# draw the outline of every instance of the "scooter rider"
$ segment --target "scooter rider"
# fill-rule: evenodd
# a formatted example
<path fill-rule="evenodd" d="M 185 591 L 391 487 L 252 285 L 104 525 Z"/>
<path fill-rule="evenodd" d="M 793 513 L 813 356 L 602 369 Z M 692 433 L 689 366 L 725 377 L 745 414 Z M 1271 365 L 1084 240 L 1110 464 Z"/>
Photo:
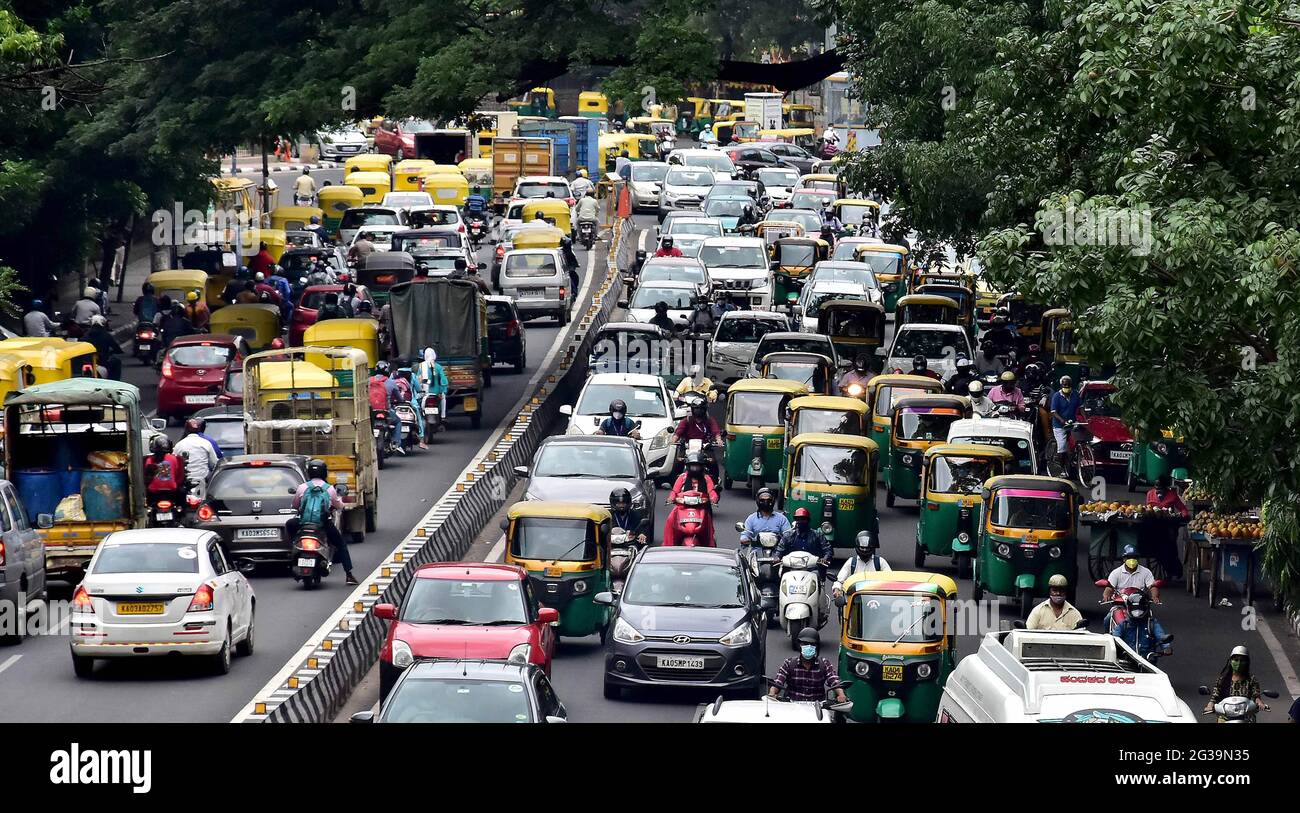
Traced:
<path fill-rule="evenodd" d="M 787 517 L 781 512 L 775 511 L 775 494 L 769 487 L 759 488 L 755 500 L 757 509 L 746 518 L 740 538 L 742 545 L 750 545 L 757 541 L 760 533 L 770 532 L 776 534 L 778 539 L 782 538 L 792 527 Z"/>
<path fill-rule="evenodd" d="M 1250 667 L 1250 656 L 1246 646 L 1238 645 L 1232 649 L 1229 657 L 1215 683 L 1211 696 L 1204 709 L 1207 714 L 1213 712 L 1215 704 L 1229 697 L 1245 697 L 1255 702 L 1260 710 L 1270 710 L 1268 704 L 1264 702 L 1262 688 L 1259 682 L 1252 674 Z M 1254 722 L 1256 717 L 1252 716 L 1246 722 Z M 1220 717 L 1218 721 L 1223 722 L 1225 718 Z"/>
<path fill-rule="evenodd" d="M 1014 372 L 1010 370 L 1004 370 L 1000 376 L 1000 385 L 991 391 L 990 400 L 996 404 L 1006 403 L 1014 406 L 1018 414 L 1023 412 L 1025 403 L 1023 395 L 1017 385 L 1017 378 Z"/>
<path fill-rule="evenodd" d="M 1109 585 L 1103 590 L 1102 603 L 1109 603 L 1115 592 L 1133 588 L 1150 591 L 1152 598 L 1156 603 L 1160 603 L 1159 589 L 1155 584 L 1155 577 L 1151 570 L 1140 564 L 1136 547 L 1131 543 L 1124 546 L 1122 553 L 1124 557 L 1122 565 L 1114 569 L 1107 578 Z"/>
<path fill-rule="evenodd" d="M 1155 651 L 1161 656 L 1172 655 L 1172 645 L 1161 643 L 1165 636 L 1165 631 L 1157 619 L 1149 613 L 1150 601 L 1143 592 L 1129 594 L 1125 599 L 1127 617 L 1115 627 L 1112 634 L 1126 643 L 1145 658 Z"/>
<path fill-rule="evenodd" d="M 374 373 L 369 380 L 369 402 L 371 410 L 375 412 L 382 411 L 386 413 L 388 424 L 393 436 L 395 449 L 399 454 L 406 454 L 402 449 L 402 427 L 392 408 L 395 400 L 395 383 L 389 378 L 390 366 L 387 361 L 381 360 L 375 364 Z"/>
<path fill-rule="evenodd" d="M 936 380 L 941 380 L 941 376 L 928 368 L 928 361 L 924 355 L 918 355 L 913 358 L 911 371 L 907 374 L 932 378 Z"/>
<path fill-rule="evenodd" d="M 147 477 L 146 491 L 151 504 L 161 500 L 170 500 L 179 508 L 184 496 L 184 464 L 172 451 L 172 444 L 169 438 L 161 434 L 154 437 L 150 444 L 151 454 L 145 458 L 144 466 Z"/>
<path fill-rule="evenodd" d="M 980 379 L 975 370 L 974 363 L 963 355 L 957 358 L 955 364 L 955 375 L 947 382 L 946 389 L 950 394 L 959 395 L 966 395 L 969 390 L 969 383 Z"/>
<path fill-rule="evenodd" d="M 983 382 L 976 380 L 970 382 L 967 388 L 973 413 L 981 417 L 987 417 L 993 412 L 995 405 L 991 400 L 984 395 Z"/>
<path fill-rule="evenodd" d="M 832 596 L 837 602 L 843 598 L 843 586 L 852 576 L 865 572 L 887 571 L 892 569 L 884 558 L 879 555 L 879 543 L 877 535 L 867 529 L 858 533 L 855 540 L 855 551 L 842 566 L 832 587 Z"/>
<path fill-rule="evenodd" d="M 658 301 L 654 306 L 655 315 L 648 322 L 661 328 L 670 334 L 676 333 L 678 327 L 668 314 L 668 304 L 664 301 Z"/>
<path fill-rule="evenodd" d="M 577 173 L 577 177 L 571 182 L 570 187 L 573 196 L 581 200 L 591 192 L 593 185 L 589 179 L 587 170 L 584 168 L 580 168 Z"/>
<path fill-rule="evenodd" d="M 853 366 L 842 374 L 837 384 L 840 394 L 849 397 L 848 392 L 849 387 L 856 385 L 861 387 L 864 394 L 867 386 L 873 377 L 870 370 L 868 357 L 864 354 L 858 354 L 853 362 Z"/>
<path fill-rule="evenodd" d="M 683 253 L 680 249 L 675 247 L 674 238 L 670 235 L 663 237 L 658 249 L 655 252 L 653 256 L 657 258 L 662 257 L 684 257 Z"/>
<path fill-rule="evenodd" d="M 679 476 L 666 502 L 673 506 L 667 518 L 662 542 L 666 546 L 677 546 L 677 516 L 683 507 L 676 505 L 676 500 L 680 494 L 686 491 L 696 491 L 705 495 L 709 501 L 705 504 L 703 537 L 709 540 L 711 545 L 716 545 L 712 508 L 718 503 L 718 496 L 712 479 L 704 471 L 703 461 L 699 453 L 693 453 L 688 456 L 683 474 Z"/>
<path fill-rule="evenodd" d="M 996 355 L 1009 353 L 1017 347 L 1018 340 L 1017 335 L 1010 325 L 1005 310 L 999 310 L 991 320 L 990 327 L 981 340 L 984 351 L 985 359 L 991 361 Z"/>
<path fill-rule="evenodd" d="M 322 527 L 334 551 L 333 563 L 338 563 L 344 566 L 347 585 L 355 585 L 359 583 L 352 571 L 352 563 L 346 542 L 334 522 L 333 511 L 344 511 L 345 506 L 333 486 L 328 484 L 326 463 L 319 459 L 312 459 L 307 466 L 307 481 L 297 487 L 292 503 L 292 508 L 300 513 L 286 522 L 286 535 L 293 540 L 304 519 L 301 512 L 304 496 L 310 487 L 324 487 L 327 491 L 331 510 L 324 512 L 324 516 L 307 518 Z"/>
<path fill-rule="evenodd" d="M 177 454 L 185 454 L 185 476 L 187 481 L 198 484 L 205 484 L 223 456 L 219 450 L 204 433 L 206 428 L 206 421 L 199 417 L 192 417 L 185 421 L 183 437 L 174 447 Z"/>
<path fill-rule="evenodd" d="M 706 447 L 711 444 L 721 447 L 722 443 L 721 431 L 715 420 L 708 414 L 706 401 L 697 401 L 691 405 L 691 414 L 685 418 L 679 423 L 674 432 L 674 441 L 680 450 L 684 449 L 690 440 L 700 440 Z M 714 458 L 710 456 L 710 468 L 713 469 L 716 465 Z"/>
<path fill-rule="evenodd" d="M 690 370 L 690 375 L 683 378 L 674 391 L 675 396 L 680 398 L 689 392 L 695 392 L 704 396 L 711 403 L 717 400 L 717 392 L 713 383 L 707 376 L 703 375 L 701 365 L 693 364 Z"/>
<path fill-rule="evenodd" d="M 774 556 L 778 559 L 782 559 L 790 553 L 801 551 L 812 553 L 818 557 L 820 578 L 824 580 L 833 555 L 833 548 L 831 544 L 819 530 L 811 528 L 811 514 L 808 508 L 800 507 L 794 512 L 793 527 L 782 536 L 777 545 Z"/>
<path fill-rule="evenodd" d="M 575 191 L 575 195 L 579 198 L 576 207 L 576 218 L 578 223 L 590 222 L 591 223 L 598 223 L 599 213 L 599 206 L 594 196 L 589 193 L 578 197 Z"/>
<path fill-rule="evenodd" d="M 625 402 L 619 398 L 609 404 L 610 417 L 602 420 L 595 434 L 628 437 L 639 440 L 640 436 L 639 432 L 635 427 L 635 422 L 626 417 L 627 408 Z"/>
<path fill-rule="evenodd" d="M 632 507 L 632 500 L 630 492 L 627 488 L 617 488 L 612 491 L 610 496 L 611 514 L 614 528 L 625 530 L 640 545 L 645 545 L 648 539 L 649 521 Z"/>
<path fill-rule="evenodd" d="M 800 631 L 798 635 L 800 651 L 798 656 L 793 656 L 784 661 L 773 680 L 768 694 L 772 697 L 778 697 L 783 690 L 788 700 L 795 701 L 824 701 L 828 691 L 834 691 L 836 703 L 846 703 L 847 699 L 836 668 L 827 658 L 818 656 L 820 637 L 816 630 L 809 627 Z"/>
<path fill-rule="evenodd" d="M 419 393 L 419 402 L 422 413 L 424 398 L 428 395 L 442 396 L 439 401 L 440 417 L 445 418 L 446 412 L 446 394 L 449 384 L 444 368 L 438 363 L 436 351 L 431 347 L 426 347 L 423 352 L 423 359 L 417 370 L 417 389 Z M 428 448 L 422 442 L 421 448 Z"/>

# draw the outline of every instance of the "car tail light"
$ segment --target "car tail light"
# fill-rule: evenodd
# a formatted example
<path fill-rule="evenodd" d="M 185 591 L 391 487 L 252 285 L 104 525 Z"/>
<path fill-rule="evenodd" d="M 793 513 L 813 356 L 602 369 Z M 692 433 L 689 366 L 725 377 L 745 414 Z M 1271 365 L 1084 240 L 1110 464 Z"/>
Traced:
<path fill-rule="evenodd" d="M 209 583 L 204 583 L 197 589 L 189 606 L 186 612 L 205 612 L 213 610 L 214 606 L 214 592 L 212 587 Z"/>
<path fill-rule="evenodd" d="M 74 592 L 72 602 L 74 609 L 85 612 L 93 611 L 94 607 L 92 600 L 84 586 L 78 586 Z"/>
<path fill-rule="evenodd" d="M 5 563 L 5 546 L 3 542 L 0 542 L 0 566 L 3 566 Z"/>
<path fill-rule="evenodd" d="M 171 362 L 170 358 L 164 358 L 161 369 L 161 374 L 163 378 L 172 379 L 174 374 L 172 362 Z"/>
<path fill-rule="evenodd" d="M 298 545 L 302 550 L 315 551 L 320 549 L 320 542 L 317 538 L 305 536 L 299 540 Z"/>
<path fill-rule="evenodd" d="M 215 516 L 215 512 L 210 505 L 204 503 L 197 509 L 197 516 L 200 521 L 211 521 Z"/>
<path fill-rule="evenodd" d="M 516 320 L 511 320 L 505 324 L 505 335 L 508 337 L 512 337 L 518 335 L 519 331 L 519 322 Z"/>
<path fill-rule="evenodd" d="M 160 500 L 156 505 L 156 509 L 164 512 L 172 510 L 173 505 L 171 501 L 165 500 Z"/>
<path fill-rule="evenodd" d="M 458 225 L 457 230 L 459 233 L 463 233 L 466 231 L 464 223 L 463 222 Z"/>
<path fill-rule="evenodd" d="M 562 301 L 566 298 L 567 292 L 565 287 L 561 286 L 559 290 L 559 296 Z"/>
<path fill-rule="evenodd" d="M 505 253 L 505 249 L 504 245 L 498 245 L 495 252 L 498 259 L 503 258 Z"/>

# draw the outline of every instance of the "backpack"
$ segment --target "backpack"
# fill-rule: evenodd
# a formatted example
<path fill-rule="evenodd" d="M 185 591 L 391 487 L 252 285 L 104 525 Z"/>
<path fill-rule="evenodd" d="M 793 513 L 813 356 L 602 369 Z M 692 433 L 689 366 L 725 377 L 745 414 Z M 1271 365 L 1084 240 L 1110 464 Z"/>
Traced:
<path fill-rule="evenodd" d="M 373 376 L 369 382 L 369 403 L 372 410 L 380 411 L 389 409 L 389 398 L 387 389 L 385 383 L 387 379 L 379 376 Z"/>
<path fill-rule="evenodd" d="M 331 502 L 327 486 L 317 481 L 310 481 L 300 502 L 299 516 L 302 523 L 320 525 L 325 523 L 331 509 Z"/>

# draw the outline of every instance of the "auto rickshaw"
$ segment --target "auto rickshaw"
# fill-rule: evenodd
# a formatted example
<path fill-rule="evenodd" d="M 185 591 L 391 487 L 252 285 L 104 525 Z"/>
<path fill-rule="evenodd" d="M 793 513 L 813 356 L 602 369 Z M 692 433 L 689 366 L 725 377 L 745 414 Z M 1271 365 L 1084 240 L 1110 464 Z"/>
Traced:
<path fill-rule="evenodd" d="M 37 383 L 33 367 L 29 360 L 17 355 L 6 353 L 0 353 L 0 404 L 9 393 L 19 391 Z"/>
<path fill-rule="evenodd" d="M 744 120 L 714 121 L 711 129 L 719 145 L 726 146 L 734 140 L 738 143 L 744 143 L 757 141 L 759 137 L 759 122 Z"/>
<path fill-rule="evenodd" d="M 522 99 L 508 101 L 507 106 L 519 112 L 521 118 L 526 115 L 553 119 L 557 117 L 558 113 L 555 101 L 555 94 L 552 89 L 544 87 L 537 87 L 530 90 Z"/>
<path fill-rule="evenodd" d="M 783 104 L 783 112 L 785 120 L 790 128 L 809 129 L 814 128 L 815 112 L 813 106 L 804 104 Z"/>
<path fill-rule="evenodd" d="M 183 269 L 156 271 L 148 276 L 147 282 L 153 286 L 155 296 L 160 297 L 166 295 L 174 302 L 186 303 L 188 294 L 194 292 L 202 298 L 207 299 L 209 279 L 208 274 L 202 270 Z"/>
<path fill-rule="evenodd" d="M 893 374 L 876 376 L 868 382 L 865 400 L 871 415 L 870 436 L 879 448 L 888 449 L 892 425 L 894 405 L 900 398 L 924 395 L 928 393 L 943 393 L 944 389 L 942 383 L 929 377 Z"/>
<path fill-rule="evenodd" d="M 928 282 L 916 287 L 916 295 L 925 295 L 946 297 L 957 304 L 956 323 L 966 328 L 968 335 L 974 340 L 978 331 L 978 327 L 975 320 L 974 303 L 974 296 L 971 288 L 958 284 Z"/>
<path fill-rule="evenodd" d="M 542 198 L 529 201 L 522 209 L 522 218 L 525 223 L 533 221 L 539 213 L 564 234 L 572 236 L 573 230 L 571 211 L 565 201 L 558 199 Z"/>
<path fill-rule="evenodd" d="M 713 122 L 712 113 L 712 106 L 709 99 L 702 97 L 688 97 L 680 115 L 686 123 L 686 131 L 692 138 L 698 138 L 699 133 L 705 129 L 710 129 Z"/>
<path fill-rule="evenodd" d="M 919 520 L 917 525 L 914 564 L 918 568 L 926 567 L 926 555 L 949 556 L 957 563 L 957 577 L 964 579 L 970 577 L 979 528 L 981 490 L 986 480 L 1012 472 L 1015 457 L 1005 448 L 974 444 L 952 444 L 944 443 L 926 448 L 922 470 Z"/>
<path fill-rule="evenodd" d="M 510 245 L 512 249 L 560 248 L 562 239 L 567 235 L 558 228 L 529 228 L 517 230 L 510 240 Z"/>
<path fill-rule="evenodd" d="M 412 280 L 416 273 L 416 260 L 408 251 L 388 251 L 386 252 L 375 252 L 367 256 L 363 265 L 357 272 L 357 284 L 364 286 L 370 294 L 376 308 L 381 308 L 388 302 L 390 289 L 395 285 Z"/>
<path fill-rule="evenodd" d="M 866 355 L 873 366 L 881 361 L 876 354 L 877 350 L 883 347 L 886 328 L 885 312 L 882 306 L 872 302 L 849 300 L 828 300 L 819 307 L 817 317 L 817 332 L 829 337 L 840 358 L 851 360 L 860 355 Z"/>
<path fill-rule="evenodd" d="M 331 185 L 320 190 L 317 195 L 318 202 L 323 212 L 322 224 L 325 232 L 336 237 L 344 212 L 351 208 L 356 208 L 364 205 L 364 195 L 360 189 L 351 185 Z"/>
<path fill-rule="evenodd" d="M 211 314 L 209 329 L 214 334 L 230 334 L 243 337 L 253 351 L 265 350 L 282 335 L 281 314 L 277 305 L 266 303 L 231 304 Z"/>
<path fill-rule="evenodd" d="M 804 227 L 800 224 L 790 221 L 782 221 L 778 219 L 765 220 L 755 225 L 753 235 L 764 240 L 765 248 L 770 253 L 772 245 L 779 239 L 790 237 L 802 237 L 806 234 Z"/>
<path fill-rule="evenodd" d="M 834 214 L 843 224 L 845 231 L 851 230 L 855 235 L 870 236 L 878 234 L 881 204 L 868 199 L 854 198 L 841 198 L 834 201 L 831 208 Z"/>
<path fill-rule="evenodd" d="M 30 367 L 34 384 L 48 384 L 76 377 L 98 377 L 98 363 L 96 347 L 88 343 L 71 341 L 55 337 L 44 338 L 18 337 L 0 341 L 0 352 L 17 358 Z"/>
<path fill-rule="evenodd" d="M 351 156 L 345 160 L 344 169 L 344 178 L 347 183 L 352 184 L 352 174 L 356 172 L 379 173 L 390 174 L 394 160 L 392 156 L 384 154 L 371 153 Z"/>
<path fill-rule="evenodd" d="M 893 507 L 897 498 L 912 500 L 920 498 L 924 453 L 928 448 L 945 443 L 950 425 L 955 421 L 972 416 L 969 399 L 961 396 L 942 394 L 929 394 L 899 399 L 896 403 L 892 417 L 888 464 L 884 468 L 887 507 Z"/>
<path fill-rule="evenodd" d="M 1135 442 L 1133 454 L 1130 458 L 1127 473 L 1127 487 L 1130 492 L 1144 485 L 1154 485 L 1161 475 L 1169 475 L 1175 483 L 1185 488 L 1190 480 L 1190 471 L 1184 437 L 1171 429 L 1163 429 L 1159 439 L 1148 442 Z"/>
<path fill-rule="evenodd" d="M 659 149 L 659 141 L 657 136 L 637 133 L 624 133 L 620 148 L 627 151 L 629 159 L 633 161 L 655 161 L 660 160 Z"/>
<path fill-rule="evenodd" d="M 437 165 L 435 161 L 426 159 L 404 159 L 392 167 L 393 191 L 421 191 L 424 183 L 424 175 L 431 172 Z"/>
<path fill-rule="evenodd" d="M 949 577 L 934 573 L 892 570 L 864 572 L 850 578 L 844 585 L 844 607 L 841 617 L 838 673 L 852 707 L 849 717 L 858 722 L 895 722 L 926 723 L 934 721 L 946 680 L 955 667 L 956 635 L 956 614 L 952 605 L 957 596 L 957 584 Z"/>
<path fill-rule="evenodd" d="M 878 535 L 879 523 L 875 505 L 876 473 L 878 461 L 877 445 L 868 438 L 848 434 L 803 433 L 787 441 L 787 457 L 782 476 L 783 509 L 788 516 L 801 507 L 810 509 L 812 527 L 817 528 L 836 548 L 853 548 L 858 531 L 869 530 Z"/>
<path fill-rule="evenodd" d="M 609 110 L 608 98 L 602 93 L 595 91 L 580 91 L 578 99 L 578 115 L 587 118 L 600 118 L 607 117 Z"/>
<path fill-rule="evenodd" d="M 898 245 L 881 243 L 861 245 L 857 249 L 853 260 L 871 265 L 883 292 L 883 303 L 887 314 L 895 311 L 898 299 L 903 295 L 903 279 L 908 263 L 908 248 Z"/>
<path fill-rule="evenodd" d="M 382 358 L 379 345 L 379 322 L 375 319 L 361 317 L 355 318 L 331 319 L 313 324 L 303 332 L 303 346 L 328 347 L 349 347 L 361 350 L 365 353 L 369 370 Z"/>
<path fill-rule="evenodd" d="M 802 236 L 778 238 L 772 245 L 769 254 L 775 283 L 774 287 L 773 304 L 778 305 L 796 301 L 803 288 L 804 280 L 812 271 L 816 263 L 828 260 L 830 255 L 830 244 L 817 237 Z"/>
<path fill-rule="evenodd" d="M 790 403 L 786 423 L 786 437 L 793 438 L 806 433 L 848 434 L 865 437 L 869 419 L 867 407 L 860 398 L 837 396 L 809 395 L 793 399 Z"/>
<path fill-rule="evenodd" d="M 532 500 L 518 502 L 511 506 L 501 524 L 506 534 L 505 563 L 526 569 L 536 602 L 560 611 L 560 619 L 557 634 L 566 637 L 582 637 L 598 632 L 603 635 L 610 616 L 610 608 L 593 602 L 595 595 L 610 590 L 608 548 L 612 517 L 607 509 L 584 503 Z"/>
<path fill-rule="evenodd" d="M 911 294 L 899 298 L 896 308 L 896 327 L 911 323 L 925 323 L 955 325 L 959 323 L 959 306 L 957 302 L 946 296 Z"/>
<path fill-rule="evenodd" d="M 662 134 L 666 134 L 675 137 L 676 133 L 676 125 L 674 121 L 663 118 L 651 116 L 640 116 L 627 119 L 626 128 L 632 132 L 636 133 L 653 135 L 657 137 Z"/>
<path fill-rule="evenodd" d="M 470 193 L 470 188 L 468 180 L 458 172 L 443 172 L 434 174 L 423 176 L 423 191 L 429 193 L 435 204 L 444 205 L 465 206 Z"/>
<path fill-rule="evenodd" d="M 1036 476 L 1008 475 L 989 479 L 982 488 L 980 532 L 973 574 L 973 598 L 980 602 L 986 593 L 1017 598 L 1021 618 L 1027 618 L 1038 596 L 1046 594 L 1048 579 L 1057 574 L 1065 576 L 1069 584 L 1068 600 L 1073 604 L 1077 580 L 1077 552 L 1078 496 L 1073 484 L 1063 479 Z"/>
<path fill-rule="evenodd" d="M 1042 318 L 1048 307 L 1029 303 L 1023 295 L 1017 292 L 1011 292 L 1002 295 L 998 301 L 998 309 L 1006 309 L 1009 322 L 1015 327 L 1022 346 L 1022 351 L 1027 349 L 1029 345 L 1036 344 L 1041 347 L 1043 342 L 1042 325 Z"/>
<path fill-rule="evenodd" d="M 836 369 L 833 362 L 829 357 L 814 353 L 796 352 L 775 352 L 765 355 L 759 367 L 759 379 L 779 379 L 797 382 L 807 388 L 810 393 L 830 395 L 834 385 Z"/>
<path fill-rule="evenodd" d="M 800 176 L 794 187 L 794 191 L 807 190 L 822 190 L 840 194 L 840 184 L 838 176 L 827 173 L 813 173 Z"/>
<path fill-rule="evenodd" d="M 786 434 L 785 416 L 788 405 L 803 399 L 808 390 L 803 384 L 781 379 L 741 379 L 728 389 L 725 417 L 723 483 L 724 488 L 730 489 L 734 482 L 746 483 L 753 497 L 766 483 L 778 481 L 783 460 Z"/>
<path fill-rule="evenodd" d="M 779 129 L 763 129 L 759 131 L 759 141 L 778 141 L 796 144 L 811 153 L 815 151 L 817 143 L 816 131 L 810 127 L 793 126 Z"/>
<path fill-rule="evenodd" d="M 461 161 L 457 166 L 469 184 L 471 194 L 478 194 L 488 199 L 492 198 L 493 175 L 492 159 L 488 158 L 472 158 Z"/>
<path fill-rule="evenodd" d="M 355 172 L 347 177 L 348 183 L 361 191 L 363 204 L 381 204 L 385 195 L 392 190 L 392 180 L 389 174 L 381 172 Z"/>
<path fill-rule="evenodd" d="M 314 216 L 320 219 L 323 224 L 324 216 L 323 210 L 317 207 L 309 206 L 280 206 L 270 212 L 270 220 L 271 228 L 284 231 L 305 229 L 310 223 L 310 218 Z"/>
<path fill-rule="evenodd" d="M 252 228 L 240 230 L 241 251 L 245 257 L 252 257 L 259 253 L 260 244 L 265 244 L 274 261 L 278 263 L 280 258 L 288 246 L 288 239 L 284 230 L 264 228 Z"/>
<path fill-rule="evenodd" d="M 1055 308 L 1043 312 L 1040 329 L 1042 339 L 1040 348 L 1043 356 L 1050 365 L 1050 374 L 1049 381 L 1055 383 L 1063 376 L 1070 376 L 1075 382 L 1081 382 L 1089 376 L 1090 371 L 1086 360 L 1078 351 L 1073 321 L 1069 310 L 1061 308 Z"/>

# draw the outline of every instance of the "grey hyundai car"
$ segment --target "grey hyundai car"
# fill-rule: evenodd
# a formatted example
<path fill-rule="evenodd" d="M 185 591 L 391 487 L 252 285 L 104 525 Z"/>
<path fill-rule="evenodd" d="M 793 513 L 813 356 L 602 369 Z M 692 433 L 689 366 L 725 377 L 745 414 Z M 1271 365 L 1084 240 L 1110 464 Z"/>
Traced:
<path fill-rule="evenodd" d="M 218 533 L 228 558 L 236 562 L 244 560 L 254 563 L 287 562 L 292 555 L 292 540 L 287 538 L 284 525 L 298 513 L 292 507 L 293 491 L 306 480 L 305 471 L 309 458 L 298 455 L 266 454 L 262 455 L 238 455 L 224 459 L 209 478 L 204 499 L 186 525 Z"/>
<path fill-rule="evenodd" d="M 603 591 L 594 597 L 597 603 L 615 607 L 605 638 L 604 697 L 613 700 L 627 691 L 664 686 L 678 686 L 757 695 L 761 688 L 765 658 L 765 623 L 757 592 L 735 550 L 717 548 L 656 547 L 644 549 L 633 565 L 622 595 Z"/>
<path fill-rule="evenodd" d="M 586 503 L 608 507 L 612 490 L 621 487 L 627 488 L 631 494 L 633 509 L 648 521 L 648 535 L 653 541 L 655 528 L 654 485 L 649 476 L 637 441 L 630 438 L 598 435 L 561 435 L 545 438 L 539 447 L 531 467 L 516 467 L 516 473 L 529 478 L 525 493 L 525 500 L 555 500 Z"/>

